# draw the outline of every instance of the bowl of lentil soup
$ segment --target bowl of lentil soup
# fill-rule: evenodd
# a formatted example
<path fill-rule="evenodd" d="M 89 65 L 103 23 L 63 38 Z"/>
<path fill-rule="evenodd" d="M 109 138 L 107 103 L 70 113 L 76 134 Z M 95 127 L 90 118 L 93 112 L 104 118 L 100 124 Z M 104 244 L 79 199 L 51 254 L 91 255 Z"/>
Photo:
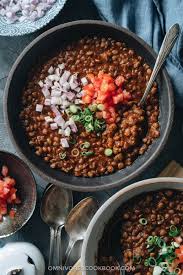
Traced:
<path fill-rule="evenodd" d="M 123 261 L 123 269 L 126 275 L 147 275 L 182 274 L 183 268 L 183 259 L 182 255 L 183 247 L 183 205 L 182 201 L 183 195 L 183 179 L 179 178 L 170 178 L 154 178 L 138 182 L 126 187 L 118 192 L 105 202 L 95 215 L 90 224 L 83 245 L 81 258 L 84 274 L 97 275 L 108 274 L 119 274 L 119 271 L 114 272 L 102 271 L 96 271 L 96 268 L 86 272 L 84 267 L 93 266 L 116 266 L 115 259 L 121 258 L 121 264 Z M 114 235 L 120 237 L 115 240 L 115 244 L 110 241 L 115 239 Z"/>
<path fill-rule="evenodd" d="M 23 158 L 27 160 L 33 169 L 45 179 L 75 190 L 95 191 L 118 186 L 126 183 L 144 171 L 158 155 L 164 146 L 171 128 L 173 117 L 173 103 L 172 88 L 166 70 L 162 70 L 161 74 L 154 84 L 145 109 L 138 108 L 138 104 L 150 76 L 156 55 L 148 45 L 134 34 L 125 29 L 100 21 L 77 21 L 58 26 L 44 33 L 34 40 L 21 54 L 12 68 L 6 85 L 5 102 L 5 116 L 12 141 Z"/>

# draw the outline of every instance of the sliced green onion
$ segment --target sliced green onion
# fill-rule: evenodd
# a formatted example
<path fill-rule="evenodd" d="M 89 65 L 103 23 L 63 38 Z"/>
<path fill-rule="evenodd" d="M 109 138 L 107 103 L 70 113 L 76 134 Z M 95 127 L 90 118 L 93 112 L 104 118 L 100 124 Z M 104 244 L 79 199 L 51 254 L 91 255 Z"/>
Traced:
<path fill-rule="evenodd" d="M 95 112 L 97 109 L 97 104 L 91 104 L 93 105 L 89 105 L 89 109 L 93 112 Z"/>
<path fill-rule="evenodd" d="M 70 139 L 69 142 L 71 144 L 76 144 L 76 140 L 74 139 Z"/>
<path fill-rule="evenodd" d="M 153 244 L 154 242 L 154 236 L 149 236 L 147 239 L 147 243 L 149 244 Z"/>
<path fill-rule="evenodd" d="M 171 245 L 176 248 L 181 247 L 179 246 L 181 245 L 176 242 L 172 242 Z"/>
<path fill-rule="evenodd" d="M 81 153 L 83 156 L 90 156 L 94 154 L 94 152 L 92 151 L 85 151 Z"/>
<path fill-rule="evenodd" d="M 105 148 L 104 154 L 107 156 L 111 156 L 113 154 L 113 150 L 109 148 L 107 148 L 106 150 Z"/>
<path fill-rule="evenodd" d="M 153 246 L 148 248 L 148 252 L 151 252 L 156 248 Z"/>
<path fill-rule="evenodd" d="M 174 225 L 171 225 L 169 231 L 169 236 L 174 237 L 178 236 L 180 234 L 180 230 Z"/>
<path fill-rule="evenodd" d="M 156 266 L 156 259 L 153 257 L 149 257 L 148 260 L 149 266 L 152 267 Z"/>
<path fill-rule="evenodd" d="M 144 262 L 144 266 L 149 266 L 149 260 L 147 258 Z"/>
<path fill-rule="evenodd" d="M 78 115 L 73 115 L 72 117 L 74 121 L 80 121 L 80 116 Z"/>
<path fill-rule="evenodd" d="M 162 238 L 158 238 L 157 241 L 157 245 L 161 248 L 162 248 L 166 245 L 164 240 Z"/>
<path fill-rule="evenodd" d="M 93 123 L 88 123 L 90 124 L 85 124 L 85 128 L 87 132 L 90 132 L 94 130 L 94 128 L 92 124 Z"/>
<path fill-rule="evenodd" d="M 59 155 L 60 159 L 65 159 L 66 157 L 66 152 L 61 153 Z"/>
<path fill-rule="evenodd" d="M 82 143 L 80 146 L 81 149 L 88 149 L 90 147 L 90 143 L 86 141 L 87 142 Z"/>
<path fill-rule="evenodd" d="M 72 149 L 71 154 L 74 158 L 75 157 L 79 156 L 79 150 L 77 148 L 73 148 L 75 149 Z"/>
<path fill-rule="evenodd" d="M 164 270 L 162 271 L 166 271 L 169 267 L 169 264 L 166 262 L 162 262 L 160 264 L 159 262 L 159 266 Z"/>
<path fill-rule="evenodd" d="M 93 116 L 92 115 L 89 115 L 85 116 L 84 120 L 87 122 L 91 122 L 93 120 Z"/>
<path fill-rule="evenodd" d="M 180 268 L 176 268 L 175 271 L 176 274 L 179 274 L 181 270 Z"/>
<path fill-rule="evenodd" d="M 104 110 L 104 105 L 102 104 L 98 104 L 97 107 L 97 109 L 101 111 Z"/>
<path fill-rule="evenodd" d="M 176 258 L 176 256 L 174 252 L 172 255 L 170 255 L 166 256 L 166 259 L 169 264 L 171 264 Z"/>
<path fill-rule="evenodd" d="M 136 256 L 133 256 L 133 263 L 136 264 L 140 264 L 142 259 L 142 257 L 138 255 L 134 255 Z"/>
<path fill-rule="evenodd" d="M 76 114 L 78 110 L 77 106 L 73 104 L 71 105 L 70 105 L 69 109 L 71 113 L 72 113 Z"/>
<path fill-rule="evenodd" d="M 147 225 L 148 221 L 146 220 L 148 219 L 143 218 L 139 219 L 140 224 L 145 225 Z"/>

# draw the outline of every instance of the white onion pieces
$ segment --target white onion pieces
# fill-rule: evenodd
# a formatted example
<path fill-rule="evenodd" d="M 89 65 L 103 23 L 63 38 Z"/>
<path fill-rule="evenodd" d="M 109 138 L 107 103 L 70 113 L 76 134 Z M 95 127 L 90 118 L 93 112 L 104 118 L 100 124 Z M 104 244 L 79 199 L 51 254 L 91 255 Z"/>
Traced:
<path fill-rule="evenodd" d="M 68 118 L 67 111 L 70 105 L 82 103 L 81 99 L 81 88 L 82 82 L 86 83 L 87 79 L 83 79 L 83 81 L 79 80 L 76 74 L 72 75 L 70 71 L 65 70 L 65 64 L 60 64 L 56 67 L 51 66 L 48 70 L 48 74 L 44 81 L 40 80 L 38 84 L 40 87 L 45 98 L 44 106 L 49 106 L 54 114 L 55 118 L 54 119 L 49 116 L 45 117 L 45 122 L 50 124 L 51 129 L 54 130 L 58 129 L 58 133 L 64 138 L 61 138 L 61 145 L 65 148 L 69 147 L 66 137 L 70 137 L 71 133 L 76 133 L 78 130 L 76 124 L 72 118 Z M 63 118 L 67 117 L 68 119 L 67 121 Z M 40 110 L 38 107 L 38 111 Z M 37 112 L 37 106 L 36 109 Z"/>
<path fill-rule="evenodd" d="M 47 11 L 55 4 L 56 0 L 1 0 L 0 3 L 0 15 L 4 17 L 9 25 L 15 22 L 34 21 L 44 16 Z"/>

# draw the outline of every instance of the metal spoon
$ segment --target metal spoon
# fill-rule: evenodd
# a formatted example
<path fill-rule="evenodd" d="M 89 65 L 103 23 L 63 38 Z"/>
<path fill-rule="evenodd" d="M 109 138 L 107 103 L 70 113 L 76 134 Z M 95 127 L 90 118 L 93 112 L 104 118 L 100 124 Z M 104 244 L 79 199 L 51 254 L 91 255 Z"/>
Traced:
<path fill-rule="evenodd" d="M 160 70 L 166 59 L 173 47 L 178 37 L 180 30 L 179 24 L 174 24 L 168 31 L 165 36 L 162 44 L 157 58 L 150 78 L 146 88 L 143 96 L 139 104 L 141 106 L 143 106 L 149 93 L 151 90 L 153 84 Z"/>
<path fill-rule="evenodd" d="M 49 266 L 53 266 L 53 260 L 54 248 L 56 252 L 56 266 L 60 266 L 61 256 L 61 231 L 65 223 L 67 217 L 69 213 L 73 206 L 73 201 L 72 192 L 69 190 L 67 190 L 55 185 L 50 185 L 46 190 L 43 196 L 40 211 L 41 216 L 43 220 L 50 228 L 50 243 L 49 262 Z"/>
<path fill-rule="evenodd" d="M 71 211 L 68 216 L 65 225 L 65 229 L 70 238 L 69 244 L 65 254 L 65 265 L 67 262 L 69 257 L 73 247 L 74 247 L 75 243 L 80 240 L 80 241 L 84 239 L 88 226 L 91 220 L 98 209 L 98 205 L 97 201 L 93 198 L 91 197 L 87 197 L 79 202 Z"/>

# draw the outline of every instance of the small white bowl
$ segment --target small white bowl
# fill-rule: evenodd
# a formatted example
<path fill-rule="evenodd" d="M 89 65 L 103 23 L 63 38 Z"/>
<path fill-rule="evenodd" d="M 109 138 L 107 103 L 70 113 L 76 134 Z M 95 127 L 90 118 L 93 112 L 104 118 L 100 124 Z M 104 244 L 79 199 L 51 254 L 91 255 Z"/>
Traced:
<path fill-rule="evenodd" d="M 141 181 L 133 184 L 123 189 L 118 192 L 105 202 L 101 208 L 97 212 L 93 218 L 86 233 L 86 237 L 83 244 L 81 256 L 82 272 L 83 275 L 95 275 L 98 273 L 93 268 L 96 264 L 96 258 L 98 250 L 98 244 L 102 236 L 104 229 L 106 225 L 119 207 L 124 203 L 133 197 L 146 192 L 154 191 L 162 189 L 174 189 L 183 191 L 183 178 L 163 177 L 165 178 L 154 178 Z"/>

